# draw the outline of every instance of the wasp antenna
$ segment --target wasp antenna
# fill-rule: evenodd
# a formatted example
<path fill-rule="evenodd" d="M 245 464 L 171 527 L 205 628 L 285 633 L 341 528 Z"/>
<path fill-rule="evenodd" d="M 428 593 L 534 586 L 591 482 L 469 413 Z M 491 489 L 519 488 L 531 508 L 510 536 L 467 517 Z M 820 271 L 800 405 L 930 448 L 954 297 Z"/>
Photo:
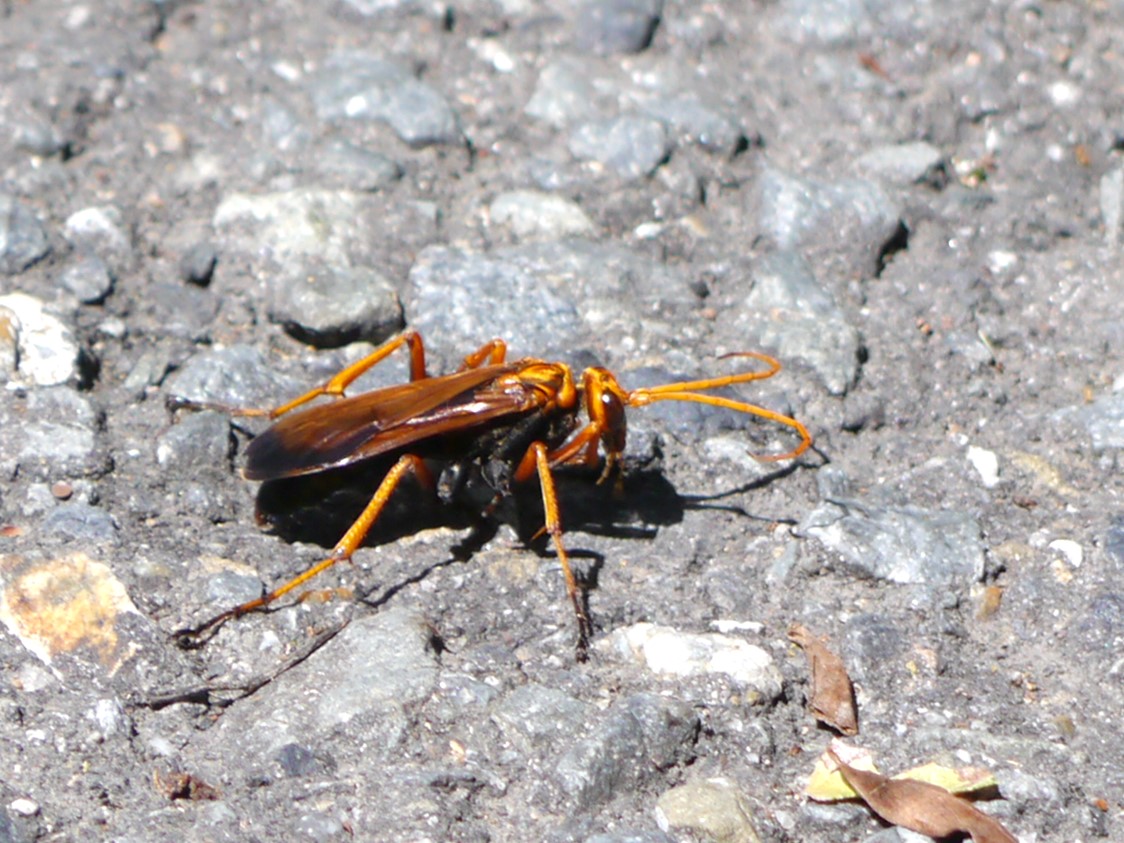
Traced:
<path fill-rule="evenodd" d="M 632 394 L 642 393 L 653 397 L 664 394 L 703 391 L 770 378 L 777 374 L 782 368 L 780 362 L 771 356 L 762 353 L 761 352 L 735 352 L 723 355 L 719 359 L 739 357 L 749 357 L 767 364 L 768 368 L 764 370 L 745 372 L 690 381 L 677 382 L 634 390 Z"/>
<path fill-rule="evenodd" d="M 764 377 L 769 377 L 780 371 L 782 367 L 781 363 L 775 357 L 761 352 L 749 351 L 741 351 L 739 352 L 731 352 L 720 355 L 717 359 L 722 360 L 734 358 L 750 358 L 758 360 L 767 364 L 770 368 L 768 372 Z"/>
<path fill-rule="evenodd" d="M 629 404 L 633 406 L 643 406 L 656 401 L 685 401 L 719 407 L 755 416 L 787 426 L 795 430 L 801 437 L 801 443 L 791 451 L 775 455 L 754 455 L 755 459 L 765 462 L 772 462 L 793 459 L 799 456 L 811 446 L 813 440 L 805 426 L 796 419 L 759 406 L 722 397 L 684 390 L 663 392 L 650 389 L 638 389 L 629 394 Z"/>

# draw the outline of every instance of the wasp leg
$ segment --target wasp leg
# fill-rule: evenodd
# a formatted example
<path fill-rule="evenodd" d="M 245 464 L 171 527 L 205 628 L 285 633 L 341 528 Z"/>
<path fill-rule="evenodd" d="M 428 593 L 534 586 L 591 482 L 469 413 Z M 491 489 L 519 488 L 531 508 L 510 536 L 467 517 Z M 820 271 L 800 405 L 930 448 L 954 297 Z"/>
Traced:
<path fill-rule="evenodd" d="M 504 341 L 497 338 L 484 344 L 472 354 L 466 356 L 459 371 L 463 371 L 478 368 L 486 361 L 492 365 L 505 363 L 507 347 Z"/>
<path fill-rule="evenodd" d="M 410 380 L 414 381 L 428 378 L 425 361 L 424 344 L 421 337 L 416 331 L 407 330 L 379 347 L 365 357 L 340 371 L 325 383 L 296 398 L 266 413 L 255 411 L 240 414 L 267 415 L 271 418 L 276 418 L 323 395 L 338 397 L 343 395 L 348 386 L 403 345 L 408 347 L 410 355 Z"/>
<path fill-rule="evenodd" d="M 541 442 L 535 442 L 530 447 L 524 460 L 532 459 L 539 478 L 544 509 L 545 523 L 544 531 L 550 536 L 560 563 L 565 581 L 567 592 L 576 616 L 578 628 L 577 659 L 583 662 L 587 656 L 589 640 L 592 634 L 592 627 L 582 604 L 582 597 L 577 581 L 570 564 L 569 557 L 562 540 L 562 529 L 557 494 L 551 469 L 551 461 L 546 445 Z"/>
<path fill-rule="evenodd" d="M 424 486 L 434 486 L 434 478 L 422 459 L 414 455 L 406 454 L 398 460 L 383 479 L 369 502 L 360 515 L 334 547 L 330 556 L 263 596 L 231 608 L 197 626 L 176 632 L 175 637 L 181 646 L 190 647 L 204 632 L 212 632 L 227 621 L 266 607 L 281 597 L 302 585 L 337 563 L 349 559 L 362 542 L 381 513 L 390 497 L 406 475 L 412 472 Z"/>

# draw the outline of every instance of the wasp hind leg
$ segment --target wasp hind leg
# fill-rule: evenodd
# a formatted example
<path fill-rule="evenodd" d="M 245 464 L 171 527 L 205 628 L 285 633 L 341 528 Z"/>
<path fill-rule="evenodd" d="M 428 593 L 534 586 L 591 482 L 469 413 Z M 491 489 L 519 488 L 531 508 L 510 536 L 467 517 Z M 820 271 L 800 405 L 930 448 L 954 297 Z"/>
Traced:
<path fill-rule="evenodd" d="M 291 592 L 337 563 L 349 559 L 360 546 L 385 507 L 388 500 L 407 474 L 413 473 L 423 485 L 432 486 L 434 482 L 431 473 L 421 458 L 408 454 L 401 457 L 387 473 L 361 514 L 337 543 L 329 556 L 263 596 L 231 608 L 196 626 L 176 632 L 173 637 L 185 650 L 197 647 L 228 621 L 268 607 L 281 597 Z"/>

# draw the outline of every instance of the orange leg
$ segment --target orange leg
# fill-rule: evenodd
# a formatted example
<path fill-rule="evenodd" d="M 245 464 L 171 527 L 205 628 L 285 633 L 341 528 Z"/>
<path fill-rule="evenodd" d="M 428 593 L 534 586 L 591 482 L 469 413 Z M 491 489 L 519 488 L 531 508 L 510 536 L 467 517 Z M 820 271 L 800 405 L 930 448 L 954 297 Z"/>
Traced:
<path fill-rule="evenodd" d="M 407 345 L 410 352 L 410 380 L 414 381 L 429 378 L 426 370 L 424 346 L 421 337 L 416 331 L 409 330 L 388 341 L 365 357 L 342 370 L 325 383 L 292 400 L 273 409 L 251 408 L 237 408 L 213 402 L 177 401 L 174 406 L 200 410 L 213 410 L 237 417 L 266 417 L 274 419 L 323 395 L 341 397 L 349 385 L 403 345 Z"/>
<path fill-rule="evenodd" d="M 539 477 L 544 509 L 545 523 L 544 529 L 550 536 L 560 563 L 565 581 L 567 592 L 577 618 L 578 630 L 577 654 L 580 661 L 586 658 L 589 639 L 592 633 L 592 627 L 582 605 L 581 595 L 576 578 L 571 567 L 568 554 L 563 543 L 560 512 L 556 490 L 551 470 L 551 462 L 546 445 L 541 442 L 534 442 L 526 453 L 532 458 Z"/>
<path fill-rule="evenodd" d="M 338 397 L 342 396 L 348 386 L 403 345 L 408 346 L 410 354 L 410 380 L 414 381 L 428 378 L 425 362 L 424 344 L 417 331 L 409 330 L 388 341 L 365 357 L 342 370 L 325 383 L 294 399 L 266 413 L 254 410 L 240 412 L 241 415 L 267 415 L 271 418 L 276 418 L 323 395 Z"/>
<path fill-rule="evenodd" d="M 548 466 L 553 467 L 564 465 L 580 465 L 588 467 L 595 465 L 598 459 L 598 447 L 602 431 L 602 425 L 592 421 L 575 434 L 564 444 L 554 451 L 547 453 Z M 527 481 L 537 470 L 537 454 L 532 446 L 521 460 L 512 476 L 515 482 Z"/>
<path fill-rule="evenodd" d="M 239 605 L 220 614 L 197 626 L 177 634 L 180 639 L 189 641 L 203 632 L 216 628 L 229 620 L 268 606 L 279 598 L 302 585 L 340 561 L 348 560 L 359 547 L 385 507 L 386 503 L 408 472 L 413 472 L 423 485 L 434 486 L 434 481 L 429 470 L 419 457 L 407 454 L 401 457 L 389 471 L 360 515 L 334 547 L 330 556 L 263 596 Z"/>
<path fill-rule="evenodd" d="M 500 364 L 505 361 L 507 348 L 505 342 L 500 339 L 493 339 L 483 345 L 473 353 L 465 357 L 461 371 L 478 368 L 486 360 L 493 365 Z"/>
<path fill-rule="evenodd" d="M 240 415 L 267 415 L 271 418 L 276 418 L 323 395 L 340 397 L 352 383 L 403 345 L 408 346 L 410 354 L 410 382 L 428 378 L 423 341 L 416 331 L 408 330 L 384 344 L 365 357 L 342 370 L 324 384 L 275 409 L 265 413 L 256 410 L 240 411 Z M 502 340 L 494 339 L 466 357 L 462 369 L 471 369 L 482 365 L 485 360 L 493 364 L 503 362 L 506 354 L 506 345 Z"/>

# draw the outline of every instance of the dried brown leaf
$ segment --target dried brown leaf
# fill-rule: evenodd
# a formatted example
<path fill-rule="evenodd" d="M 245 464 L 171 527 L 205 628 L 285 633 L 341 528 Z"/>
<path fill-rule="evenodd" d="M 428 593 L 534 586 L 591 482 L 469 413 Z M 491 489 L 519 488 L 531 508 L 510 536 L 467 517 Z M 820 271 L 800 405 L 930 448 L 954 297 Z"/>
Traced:
<path fill-rule="evenodd" d="M 845 735 L 855 735 L 859 732 L 853 686 L 841 659 L 826 646 L 826 639 L 814 636 L 802 625 L 794 624 L 788 631 L 788 637 L 805 651 L 811 676 L 811 691 L 809 695 L 809 708 L 815 718 Z"/>
<path fill-rule="evenodd" d="M 181 772 L 171 772 L 163 776 L 159 771 L 154 771 L 154 783 L 158 791 L 170 800 L 211 801 L 221 799 L 221 792 L 213 786 L 190 774 Z"/>
<path fill-rule="evenodd" d="M 935 785 L 909 779 L 892 779 L 875 772 L 854 768 L 840 760 L 832 747 L 827 752 L 847 781 L 872 810 L 888 822 L 933 837 L 941 838 L 958 833 L 970 835 L 975 843 L 1018 843 L 1017 839 L 996 820 L 960 798 Z"/>

